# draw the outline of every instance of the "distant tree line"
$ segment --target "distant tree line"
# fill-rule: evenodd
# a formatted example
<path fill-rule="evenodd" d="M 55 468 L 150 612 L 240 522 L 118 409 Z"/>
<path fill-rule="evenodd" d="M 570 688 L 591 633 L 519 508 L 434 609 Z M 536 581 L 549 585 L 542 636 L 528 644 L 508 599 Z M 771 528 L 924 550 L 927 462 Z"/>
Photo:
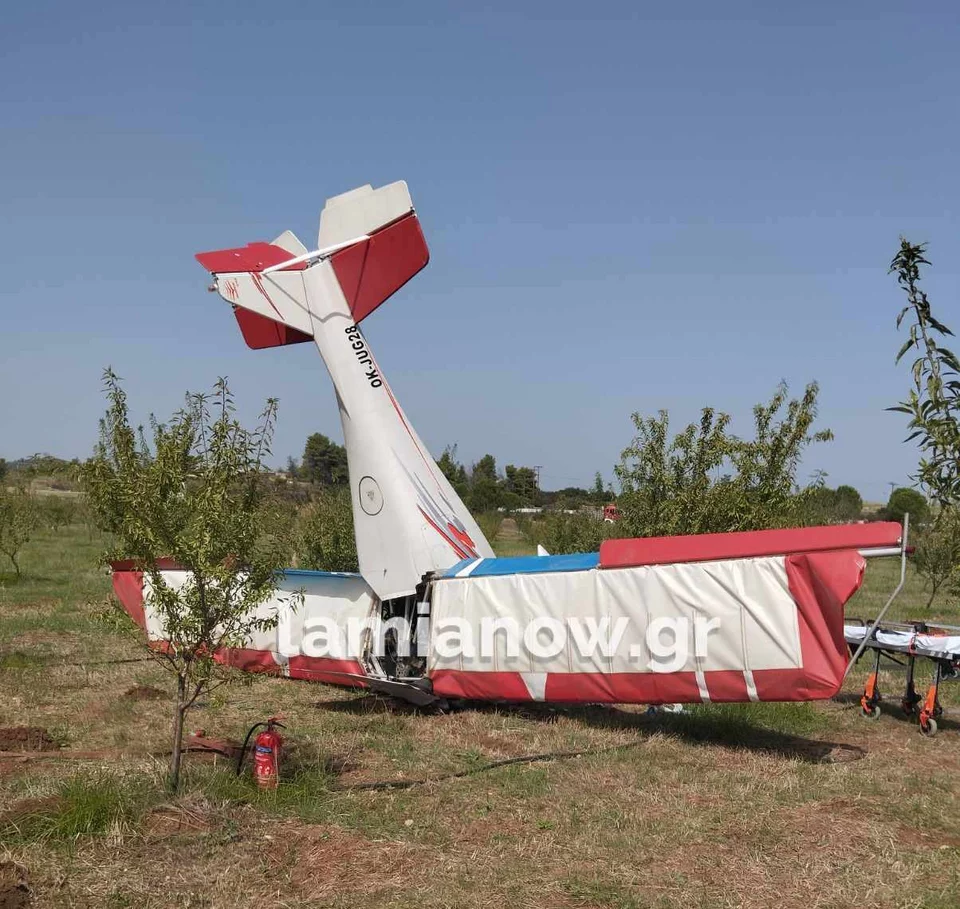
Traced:
<path fill-rule="evenodd" d="M 9 461 L 0 458 L 0 554 L 5 564 L 12 568 L 13 580 L 19 580 L 23 574 L 22 555 L 24 548 L 43 530 L 59 531 L 63 527 L 79 522 L 88 523 L 90 515 L 85 502 L 76 495 L 39 495 L 33 486 L 38 483 L 44 490 L 57 492 L 75 490 L 78 484 L 80 460 L 69 461 L 46 454 L 38 454 L 30 457 Z M 4 567 L 0 567 L 0 579 L 7 573 Z"/>
<path fill-rule="evenodd" d="M 520 508 L 539 507 L 544 504 L 534 468 L 525 466 L 507 465 L 502 475 L 498 473 L 496 461 L 492 454 L 486 454 L 468 469 L 457 458 L 457 446 L 453 445 L 446 448 L 437 462 L 439 468 L 471 512 L 475 514 L 499 510 L 512 511 Z"/>

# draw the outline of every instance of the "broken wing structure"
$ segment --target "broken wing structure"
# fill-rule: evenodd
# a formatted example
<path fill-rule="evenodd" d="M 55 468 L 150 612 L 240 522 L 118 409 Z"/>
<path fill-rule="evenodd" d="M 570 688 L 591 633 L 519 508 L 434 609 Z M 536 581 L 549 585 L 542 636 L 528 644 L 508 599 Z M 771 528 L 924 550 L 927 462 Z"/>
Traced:
<path fill-rule="evenodd" d="M 213 288 L 232 306 L 249 347 L 259 348 L 314 341 L 327 367 L 339 404 L 347 453 L 360 574 L 287 571 L 277 598 L 260 609 L 280 611 L 279 626 L 218 657 L 244 669 L 387 691 L 423 703 L 439 697 L 519 701 L 674 703 L 828 698 L 838 691 L 846 671 L 843 606 L 860 586 L 867 556 L 903 554 L 901 527 L 891 523 L 605 542 L 598 553 L 499 559 L 416 434 L 385 379 L 361 331 L 360 323 L 428 263 L 428 250 L 406 186 L 401 181 L 378 189 L 366 186 L 329 200 L 323 210 L 317 248 L 310 251 L 288 231 L 271 242 L 198 254 L 197 259 L 213 276 Z M 151 610 L 149 585 L 138 565 L 116 563 L 113 587 L 129 613 L 159 645 L 165 633 Z M 284 594 L 303 590 L 303 606 L 290 612 Z M 186 574 L 175 565 L 164 565 L 164 579 L 174 584 Z"/>

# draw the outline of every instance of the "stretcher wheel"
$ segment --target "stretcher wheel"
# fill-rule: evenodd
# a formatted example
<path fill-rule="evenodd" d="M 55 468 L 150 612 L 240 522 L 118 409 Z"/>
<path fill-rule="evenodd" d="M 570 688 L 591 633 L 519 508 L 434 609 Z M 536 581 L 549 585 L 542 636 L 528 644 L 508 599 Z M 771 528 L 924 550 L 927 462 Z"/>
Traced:
<path fill-rule="evenodd" d="M 861 705 L 861 712 L 864 717 L 873 720 L 877 720 L 881 715 L 881 707 L 877 704 L 872 705 Z"/>
<path fill-rule="evenodd" d="M 938 731 L 938 726 L 936 721 L 931 717 L 925 721 L 921 719 L 920 726 L 920 730 L 921 734 L 928 737 L 932 737 L 936 735 Z"/>

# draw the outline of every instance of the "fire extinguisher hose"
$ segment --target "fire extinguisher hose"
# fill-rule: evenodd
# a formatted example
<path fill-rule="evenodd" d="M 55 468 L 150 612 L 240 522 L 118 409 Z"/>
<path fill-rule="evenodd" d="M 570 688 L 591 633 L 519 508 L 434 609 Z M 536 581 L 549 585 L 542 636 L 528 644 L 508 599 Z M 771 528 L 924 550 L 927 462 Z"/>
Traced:
<path fill-rule="evenodd" d="M 275 726 L 279 728 L 286 728 L 283 724 L 278 722 L 274 717 L 266 721 L 260 721 L 251 726 L 246 735 L 238 757 L 236 768 L 236 775 L 239 776 L 242 771 L 243 763 L 248 745 L 251 737 L 256 730 L 261 727 L 266 727 Z"/>

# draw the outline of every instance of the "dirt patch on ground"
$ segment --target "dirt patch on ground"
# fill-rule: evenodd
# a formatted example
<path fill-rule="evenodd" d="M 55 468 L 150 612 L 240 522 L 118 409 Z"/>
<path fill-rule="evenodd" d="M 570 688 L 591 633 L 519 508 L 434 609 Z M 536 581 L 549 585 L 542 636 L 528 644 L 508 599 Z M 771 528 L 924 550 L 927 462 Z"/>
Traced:
<path fill-rule="evenodd" d="M 457 844 L 464 844 L 474 847 L 481 847 L 489 845 L 491 841 L 512 838 L 519 838 L 527 832 L 522 821 L 515 817 L 497 815 L 478 818 L 468 821 L 460 827 L 456 839 Z"/>
<path fill-rule="evenodd" d="M 58 749 L 59 745 L 47 731 L 41 727 L 21 726 L 14 727 L 0 727 L 0 751 L 53 751 Z"/>
<path fill-rule="evenodd" d="M 514 518 L 507 517 L 502 520 L 496 535 L 496 540 L 501 541 L 516 541 L 522 539 L 522 534 Z"/>
<path fill-rule="evenodd" d="M 0 862 L 0 909 L 24 909 L 31 904 L 31 892 L 27 882 L 26 869 L 22 866 L 12 862 Z"/>
<path fill-rule="evenodd" d="M 162 700 L 168 697 L 166 693 L 161 690 L 151 686 L 137 685 L 127 690 L 123 696 L 126 700 L 140 701 Z"/>

